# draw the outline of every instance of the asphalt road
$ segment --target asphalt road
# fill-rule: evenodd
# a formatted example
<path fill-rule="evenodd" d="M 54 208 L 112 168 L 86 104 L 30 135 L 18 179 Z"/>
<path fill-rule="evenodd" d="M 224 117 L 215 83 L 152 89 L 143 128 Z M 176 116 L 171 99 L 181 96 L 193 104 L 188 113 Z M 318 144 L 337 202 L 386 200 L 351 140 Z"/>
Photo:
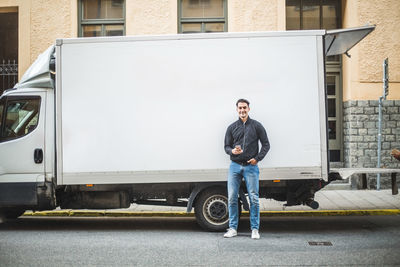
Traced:
<path fill-rule="evenodd" d="M 400 216 L 380 216 L 344 217 L 337 216 L 333 217 L 283 217 L 261 218 L 261 240 L 251 240 L 250 235 L 248 218 L 241 218 L 239 236 L 231 239 L 224 239 L 221 233 L 205 232 L 198 227 L 194 218 L 109 218 L 27 217 L 0 225 L 0 266 L 169 266 L 193 266 L 282 265 L 378 265 L 400 265 Z M 309 242 L 318 242 L 311 246 Z"/>

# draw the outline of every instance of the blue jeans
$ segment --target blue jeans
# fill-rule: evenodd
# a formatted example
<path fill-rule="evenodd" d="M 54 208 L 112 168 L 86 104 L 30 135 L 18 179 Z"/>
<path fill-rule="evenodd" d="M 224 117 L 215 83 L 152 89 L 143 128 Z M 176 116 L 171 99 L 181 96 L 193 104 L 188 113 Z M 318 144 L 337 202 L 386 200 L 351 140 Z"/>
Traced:
<path fill-rule="evenodd" d="M 227 186 L 228 184 L 228 198 L 229 220 L 229 228 L 237 229 L 238 225 L 238 205 L 239 189 L 241 184 L 242 178 L 244 178 L 246 185 L 249 198 L 250 202 L 250 221 L 251 229 L 259 229 L 260 220 L 259 203 L 259 169 L 257 165 L 251 165 L 243 166 L 232 161 L 229 170 Z"/>

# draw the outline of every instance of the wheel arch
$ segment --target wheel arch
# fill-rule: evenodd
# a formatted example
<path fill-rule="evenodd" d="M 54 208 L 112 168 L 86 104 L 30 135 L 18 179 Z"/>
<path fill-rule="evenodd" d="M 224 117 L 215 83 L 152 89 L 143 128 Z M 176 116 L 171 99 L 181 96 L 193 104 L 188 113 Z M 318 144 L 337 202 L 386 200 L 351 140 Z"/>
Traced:
<path fill-rule="evenodd" d="M 227 190 L 226 186 L 226 182 L 222 182 L 224 183 L 214 183 L 200 184 L 196 184 L 191 193 L 189 197 L 187 206 L 187 210 L 186 210 L 188 213 L 192 211 L 193 207 L 198 196 L 205 190 L 209 190 L 215 188 L 222 188 L 223 190 Z"/>

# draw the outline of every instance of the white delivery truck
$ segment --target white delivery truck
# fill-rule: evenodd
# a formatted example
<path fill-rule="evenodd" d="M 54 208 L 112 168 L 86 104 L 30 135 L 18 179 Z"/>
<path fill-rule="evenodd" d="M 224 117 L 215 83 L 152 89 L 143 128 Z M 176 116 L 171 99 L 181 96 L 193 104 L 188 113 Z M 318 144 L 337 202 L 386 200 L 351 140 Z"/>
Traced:
<path fill-rule="evenodd" d="M 224 136 L 228 125 L 237 119 L 235 103 L 240 97 L 250 100 L 250 116 L 261 122 L 267 130 L 272 149 L 260 164 L 260 197 L 286 201 L 286 205 L 307 205 L 317 209 L 314 193 L 333 180 L 341 177 L 329 170 L 325 81 L 325 56 L 345 53 L 375 27 L 367 26 L 361 28 L 330 31 L 321 30 L 274 32 L 197 34 L 153 36 L 58 39 L 56 44 L 40 55 L 14 88 L 5 91 L 0 100 L 0 212 L 3 217 L 18 217 L 26 210 L 49 210 L 57 207 L 73 209 L 97 209 L 128 208 L 131 203 L 180 206 L 186 206 L 189 212 L 194 206 L 197 219 L 202 227 L 209 230 L 224 230 L 228 225 L 226 185 L 229 156 L 224 153 Z M 244 186 L 239 196 L 244 209 L 248 209 Z"/>

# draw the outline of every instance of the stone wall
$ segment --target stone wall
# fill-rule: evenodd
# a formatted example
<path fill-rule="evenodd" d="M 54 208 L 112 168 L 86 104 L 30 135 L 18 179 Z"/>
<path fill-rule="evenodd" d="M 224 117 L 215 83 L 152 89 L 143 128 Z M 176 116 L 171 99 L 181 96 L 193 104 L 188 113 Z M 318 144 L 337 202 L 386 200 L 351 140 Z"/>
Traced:
<path fill-rule="evenodd" d="M 378 153 L 378 128 L 379 100 L 358 100 L 356 101 L 348 101 L 344 102 L 343 128 L 344 138 L 344 163 L 345 167 L 365 167 L 372 168 L 377 167 Z M 390 155 L 391 150 L 395 148 L 400 149 L 400 100 L 385 100 L 383 102 L 382 115 L 382 142 L 381 167 L 386 168 L 400 168 L 400 162 Z M 390 177 L 387 175 L 381 175 L 381 188 L 390 188 Z M 368 175 L 368 188 L 376 188 L 376 175 Z"/>

